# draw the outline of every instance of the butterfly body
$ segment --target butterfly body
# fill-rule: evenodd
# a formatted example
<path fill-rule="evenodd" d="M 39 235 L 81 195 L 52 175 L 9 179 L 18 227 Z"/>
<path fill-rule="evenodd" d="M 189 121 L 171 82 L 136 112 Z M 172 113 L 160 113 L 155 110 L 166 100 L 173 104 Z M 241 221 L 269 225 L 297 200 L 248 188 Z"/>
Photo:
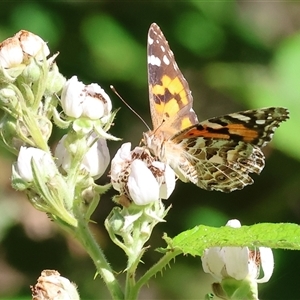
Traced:
<path fill-rule="evenodd" d="M 230 192 L 237 189 L 241 189 L 245 186 L 253 183 L 253 179 L 247 174 L 252 173 L 259 174 L 264 166 L 264 156 L 261 150 L 271 139 L 275 130 L 281 122 L 289 118 L 287 109 L 280 107 L 272 107 L 235 113 L 209 119 L 199 123 L 197 116 L 192 108 L 193 100 L 188 84 L 177 65 L 173 54 L 162 32 L 156 24 L 151 24 L 148 35 L 148 74 L 151 116 L 154 130 L 144 133 L 144 141 L 149 150 L 163 162 L 171 166 L 179 178 L 184 182 L 191 181 L 202 189 Z"/>

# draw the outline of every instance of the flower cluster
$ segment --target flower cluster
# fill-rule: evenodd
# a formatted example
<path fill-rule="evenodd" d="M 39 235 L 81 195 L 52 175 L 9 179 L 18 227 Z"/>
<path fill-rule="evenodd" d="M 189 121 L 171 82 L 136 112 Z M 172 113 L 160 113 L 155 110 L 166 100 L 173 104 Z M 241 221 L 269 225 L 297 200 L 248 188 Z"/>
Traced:
<path fill-rule="evenodd" d="M 98 84 L 85 85 L 74 76 L 68 80 L 61 74 L 55 62 L 56 54 L 49 58 L 50 51 L 46 43 L 38 36 L 30 32 L 23 30 L 0 44 L 0 106 L 4 112 L 0 125 L 1 136 L 7 148 L 18 156 L 17 161 L 13 166 L 12 184 L 15 188 L 26 192 L 30 201 L 37 209 L 47 212 L 52 219 L 62 224 L 77 226 L 79 211 L 88 222 L 101 194 L 110 186 L 101 187 L 93 182 L 104 173 L 109 163 L 110 157 L 105 139 L 117 139 L 107 133 L 111 125 L 115 114 L 111 112 L 112 106 L 110 98 Z M 61 128 L 67 129 L 67 133 L 58 143 L 53 156 L 48 145 L 48 140 L 52 132 L 52 122 Z M 60 103 L 63 112 L 57 107 Z"/>
<path fill-rule="evenodd" d="M 1 108 L 6 112 L 1 122 L 1 134 L 8 148 L 19 156 L 13 167 L 12 183 L 15 188 L 26 192 L 31 203 L 38 209 L 45 212 L 61 225 L 77 227 L 80 218 L 88 222 L 100 199 L 100 195 L 108 189 L 109 185 L 102 187 L 94 182 L 104 173 L 110 161 L 110 156 L 106 141 L 107 139 L 118 140 L 108 133 L 115 115 L 110 98 L 100 86 L 94 83 L 86 85 L 75 76 L 67 80 L 61 75 L 55 62 L 56 54 L 49 58 L 50 51 L 46 43 L 39 37 L 29 32 L 22 31 L 0 44 L 0 64 L 3 87 L 0 91 Z M 168 198 L 175 188 L 175 174 L 169 166 L 153 158 L 146 148 L 138 147 L 132 150 L 129 142 L 122 145 L 113 159 L 111 167 L 111 184 L 121 194 L 114 198 L 123 208 L 115 208 L 107 219 L 106 225 L 110 234 L 117 244 L 116 235 L 123 236 L 124 246 L 130 253 L 136 252 L 135 260 L 143 251 L 143 245 L 148 239 L 155 224 L 162 221 L 167 211 L 161 201 Z M 61 128 L 66 129 L 66 133 L 56 145 L 53 155 L 48 146 L 48 140 L 52 131 L 52 123 Z M 139 246 L 133 240 L 137 232 L 141 232 Z M 62 113 L 58 107 L 62 107 Z"/>

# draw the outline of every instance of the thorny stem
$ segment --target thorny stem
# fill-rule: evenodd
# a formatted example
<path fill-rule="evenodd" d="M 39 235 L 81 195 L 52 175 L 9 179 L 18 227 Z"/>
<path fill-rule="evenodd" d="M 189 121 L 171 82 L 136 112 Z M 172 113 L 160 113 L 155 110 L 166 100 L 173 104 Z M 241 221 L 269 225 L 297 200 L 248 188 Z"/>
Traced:
<path fill-rule="evenodd" d="M 176 257 L 178 255 L 182 253 L 182 251 L 181 250 L 173 249 L 168 252 L 155 264 L 141 277 L 131 289 L 131 293 L 127 295 L 126 300 L 128 299 L 132 300 L 137 299 L 138 295 L 139 292 L 142 286 L 148 282 L 152 276 L 161 271 L 168 265 L 170 261 Z"/>
<path fill-rule="evenodd" d="M 76 237 L 80 242 L 93 260 L 94 263 L 98 272 L 104 281 L 111 295 L 112 299 L 117 300 L 124 299 L 124 295 L 119 283 L 114 275 L 113 271 L 111 267 L 106 259 L 102 250 L 96 242 L 93 237 L 89 229 L 87 223 L 81 220 L 78 220 L 78 226 L 76 232 Z"/>

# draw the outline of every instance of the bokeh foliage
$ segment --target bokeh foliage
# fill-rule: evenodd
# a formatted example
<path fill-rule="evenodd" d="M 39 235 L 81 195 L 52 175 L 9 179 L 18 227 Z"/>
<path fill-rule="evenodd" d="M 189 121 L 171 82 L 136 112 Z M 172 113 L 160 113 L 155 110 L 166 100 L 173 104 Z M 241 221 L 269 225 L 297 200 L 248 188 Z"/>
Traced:
<path fill-rule="evenodd" d="M 115 108 L 122 107 L 111 133 L 137 145 L 146 129 L 108 88 L 112 83 L 130 105 L 150 124 L 146 62 L 146 42 L 149 25 L 153 22 L 158 23 L 170 44 L 180 68 L 189 82 L 194 96 L 194 107 L 200 120 L 210 117 L 245 109 L 269 106 L 283 106 L 289 108 L 292 118 L 279 128 L 271 145 L 265 148 L 266 166 L 261 176 L 254 176 L 255 184 L 242 190 L 228 194 L 203 191 L 191 184 L 178 183 L 175 191 L 168 201 L 173 206 L 167 218 L 167 222 L 158 226 L 150 242 L 151 247 L 144 257 L 145 269 L 160 257 L 153 250 L 157 247 L 166 246 L 161 238 L 165 231 L 171 236 L 199 224 L 218 226 L 224 225 L 229 219 L 236 218 L 246 225 L 262 222 L 300 222 L 300 115 L 300 4 L 295 2 L 161 1 L 25 1 L 21 2 L 1 1 L 0 6 L 0 40 L 7 38 L 23 28 L 39 35 L 47 41 L 52 52 L 60 52 L 57 62 L 62 73 L 69 78 L 75 74 L 86 83 L 97 82 L 110 94 Z M 42 269 L 55 269 L 78 284 L 82 299 L 106 299 L 108 295 L 100 279 L 93 280 L 94 270 L 92 263 L 73 240 L 58 232 L 44 216 L 31 210 L 23 196 L 11 190 L 9 181 L 12 158 L 1 149 L 0 200 L 0 299 L 29 299 L 29 284 L 34 284 Z M 190 257 L 180 257 L 162 276 L 158 275 L 142 292 L 141 299 L 202 299 L 204 294 L 210 291 L 209 283 L 213 280 L 201 272 L 201 260 Z M 270 282 L 260 287 L 260 299 L 296 299 L 299 294 L 299 283 L 300 254 L 296 252 L 275 250 L 275 271 Z M 103 226 L 104 219 L 113 206 L 111 199 L 113 190 L 102 199 L 94 219 L 99 225 L 93 225 L 96 236 L 117 271 L 121 272 L 125 265 L 125 255 L 110 242 Z M 121 143 L 111 142 L 109 146 L 113 156 Z M 52 138 L 54 146 L 62 133 L 55 131 Z M 109 180 L 105 175 L 100 181 L 105 183 Z"/>

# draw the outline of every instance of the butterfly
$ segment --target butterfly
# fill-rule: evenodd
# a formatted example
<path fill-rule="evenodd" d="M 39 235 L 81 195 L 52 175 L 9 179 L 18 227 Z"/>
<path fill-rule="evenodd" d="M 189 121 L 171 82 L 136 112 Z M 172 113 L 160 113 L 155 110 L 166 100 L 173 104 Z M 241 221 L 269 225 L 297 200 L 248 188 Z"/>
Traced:
<path fill-rule="evenodd" d="M 260 173 L 265 166 L 265 158 L 261 148 L 271 141 L 274 131 L 281 123 L 289 118 L 289 113 L 287 109 L 282 107 L 270 107 L 253 110 L 249 110 L 212 118 L 199 123 L 197 116 L 193 109 L 193 100 L 188 83 L 179 69 L 168 43 L 158 25 L 154 23 L 150 27 L 148 34 L 148 75 L 150 107 L 153 129 L 145 133 L 143 139 L 146 147 L 163 162 L 171 166 L 182 182 L 191 182 L 204 189 L 228 192 L 241 189 L 247 185 L 252 184 L 253 180 L 248 173 Z"/>

